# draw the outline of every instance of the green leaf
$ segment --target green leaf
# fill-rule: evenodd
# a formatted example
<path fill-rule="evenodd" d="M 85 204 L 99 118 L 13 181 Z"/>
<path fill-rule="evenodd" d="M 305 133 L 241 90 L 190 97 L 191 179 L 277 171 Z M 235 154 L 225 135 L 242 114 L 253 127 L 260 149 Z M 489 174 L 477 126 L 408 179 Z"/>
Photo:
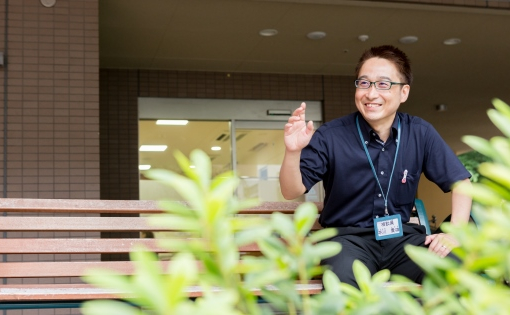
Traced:
<path fill-rule="evenodd" d="M 247 228 L 243 230 L 236 234 L 235 240 L 237 245 L 240 246 L 251 244 L 257 242 L 257 240 L 265 238 L 270 236 L 271 232 L 271 230 L 268 225 L 264 226 L 263 226 L 255 228 Z M 240 229 L 235 229 L 238 230 Z"/>
<path fill-rule="evenodd" d="M 221 179 L 216 182 L 217 184 L 213 187 L 211 187 L 209 198 L 219 201 L 223 204 L 227 204 L 232 197 L 239 183 L 239 179 L 231 174 L 233 173 L 226 173 L 220 177 L 216 177 Z"/>
<path fill-rule="evenodd" d="M 258 240 L 257 245 L 259 246 L 260 250 L 264 255 L 265 256 L 270 259 L 275 259 L 286 253 L 286 247 L 280 240 L 273 237 L 269 237 L 271 238 L 261 239 L 263 240 Z"/>
<path fill-rule="evenodd" d="M 271 214 L 271 221 L 273 229 L 278 233 L 284 238 L 290 241 L 295 241 L 294 237 L 296 232 L 295 227 L 289 216 L 279 212 L 276 212 Z"/>
<path fill-rule="evenodd" d="M 391 274 L 389 270 L 387 269 L 383 269 L 376 273 L 372 276 L 372 282 L 380 284 L 387 282 L 390 278 Z"/>
<path fill-rule="evenodd" d="M 492 109 L 491 108 L 488 112 L 489 117 L 493 123 L 506 137 L 510 137 L 510 118 L 507 117 L 503 114 L 496 110 Z"/>
<path fill-rule="evenodd" d="M 194 218 L 198 218 L 198 214 L 195 210 L 190 208 L 181 202 L 177 201 L 172 201 L 166 200 L 164 201 L 160 201 L 159 204 L 159 208 L 163 210 L 167 213 L 184 217 Z"/>
<path fill-rule="evenodd" d="M 262 288 L 268 285 L 274 285 L 280 282 L 285 281 L 289 281 L 294 285 L 294 280 L 290 274 L 287 270 L 278 270 L 272 269 L 274 270 L 268 270 L 264 272 L 258 273 L 256 277 L 251 278 L 250 286 L 257 288 Z"/>
<path fill-rule="evenodd" d="M 473 198 L 473 200 L 477 201 L 483 204 L 490 205 L 500 205 L 502 197 L 493 190 L 486 186 L 479 183 L 473 183 L 472 186 L 468 185 L 461 185 L 457 186 L 459 192 L 469 195 Z"/>
<path fill-rule="evenodd" d="M 509 139 L 497 136 L 496 136 L 492 138 L 491 138 L 490 142 L 493 148 L 498 154 L 499 158 L 501 162 L 502 163 L 508 166 L 510 166 L 510 144 Z M 508 123 L 510 124 L 510 118 Z"/>
<path fill-rule="evenodd" d="M 82 277 L 85 282 L 90 283 L 94 285 L 99 287 L 117 290 L 120 292 L 128 293 L 131 292 L 130 287 L 130 280 L 127 276 L 119 274 L 118 272 L 106 269 L 90 268 L 92 269 L 87 270 L 86 275 Z"/>
<path fill-rule="evenodd" d="M 362 292 L 368 292 L 369 290 L 369 285 L 371 281 L 371 274 L 367 267 L 360 261 L 359 260 L 355 260 L 352 267 L 353 269 L 354 276 Z"/>
<path fill-rule="evenodd" d="M 201 231 L 203 227 L 201 226 L 200 221 L 195 218 L 191 218 L 183 217 L 172 215 L 167 214 L 162 216 L 152 216 L 148 218 L 148 223 L 156 227 L 165 227 L 170 230 L 179 231 L 193 231 L 191 232 Z"/>
<path fill-rule="evenodd" d="M 324 289 L 329 293 L 336 294 L 340 295 L 341 293 L 340 285 L 340 281 L 336 274 L 330 270 L 326 270 L 323 275 L 323 280 Z"/>
<path fill-rule="evenodd" d="M 502 199 L 509 200 L 510 200 L 510 187 L 506 187 L 499 184 L 491 180 L 486 178 L 482 178 L 479 183 L 480 183 L 482 188 L 480 189 L 485 189 L 490 190 L 495 194 L 499 195 Z M 477 189 L 479 188 L 481 187 L 477 187 Z"/>
<path fill-rule="evenodd" d="M 150 305 L 161 312 L 169 308 L 167 297 L 164 289 L 163 274 L 159 264 L 157 262 L 157 258 L 154 253 L 146 251 L 143 248 L 139 247 L 134 249 L 130 254 L 131 259 L 135 265 L 136 269 L 136 273 L 132 277 L 132 286 L 134 293 L 144 305 Z"/>
<path fill-rule="evenodd" d="M 490 158 L 495 159 L 495 156 L 497 156 L 497 152 L 493 149 L 489 141 L 480 137 L 474 136 L 463 136 L 461 140 L 475 150 L 486 156 Z"/>
<path fill-rule="evenodd" d="M 310 202 L 306 202 L 298 206 L 295 212 L 294 216 L 295 228 L 297 232 L 300 236 L 304 236 L 308 234 L 317 219 L 318 215 L 318 211 L 316 205 Z"/>
<path fill-rule="evenodd" d="M 185 300 L 188 300 L 185 290 L 186 286 L 195 283 L 198 276 L 198 267 L 196 262 L 192 255 L 185 253 L 178 253 L 173 257 L 172 262 L 169 266 L 168 275 L 163 285 L 165 297 L 168 299 L 169 308 L 177 308 L 180 303 Z"/>
<path fill-rule="evenodd" d="M 84 302 L 81 307 L 81 312 L 85 315 L 142 315 L 145 313 L 140 309 L 123 302 L 114 300 L 94 300 Z"/>
<path fill-rule="evenodd" d="M 489 178 L 494 181 L 506 187 L 510 187 L 510 168 L 500 164 L 492 163 L 483 163 L 479 166 L 479 170 L 482 175 Z"/>
<path fill-rule="evenodd" d="M 160 182 L 168 186 L 173 188 L 183 199 L 189 202 L 191 207 L 195 209 L 199 210 L 204 208 L 204 195 L 200 189 L 194 181 L 170 171 L 161 169 L 156 169 L 154 170 L 148 170 L 146 173 L 147 177 L 151 178 Z"/>
<path fill-rule="evenodd" d="M 329 239 L 337 235 L 339 231 L 335 228 L 325 228 L 312 233 L 309 237 L 308 235 L 308 240 L 313 243 L 317 243 L 321 241 Z"/>
<path fill-rule="evenodd" d="M 316 257 L 322 260 L 323 259 L 331 257 L 337 255 L 341 250 L 341 244 L 336 242 L 321 242 L 310 247 L 309 251 L 308 252 L 315 257 Z"/>
<path fill-rule="evenodd" d="M 505 115 L 506 117 L 510 118 L 510 106 L 501 100 L 497 98 L 494 98 L 492 101 L 493 106 L 501 113 Z"/>
<path fill-rule="evenodd" d="M 186 165 L 187 169 L 191 171 L 195 174 L 199 184 L 203 191 L 205 192 L 209 189 L 210 185 L 212 170 L 210 157 L 203 151 L 198 149 L 194 149 L 190 154 L 190 160 L 195 166 L 195 170 Z M 184 160 L 182 156 L 177 160 Z"/>
<path fill-rule="evenodd" d="M 444 270 L 456 268 L 457 264 L 452 260 L 448 258 L 442 258 L 433 253 L 429 252 L 427 248 L 415 246 L 407 245 L 405 247 L 405 251 L 410 258 L 424 270 L 430 278 L 434 280 L 435 283 L 442 285 L 446 285 L 447 282 L 444 277 Z"/>
<path fill-rule="evenodd" d="M 199 181 L 197 172 L 192 168 L 191 167 L 192 162 L 180 151 L 176 149 L 173 153 L 174 157 L 176 160 L 179 167 L 187 178 L 188 178 L 192 181 L 198 183 Z"/>

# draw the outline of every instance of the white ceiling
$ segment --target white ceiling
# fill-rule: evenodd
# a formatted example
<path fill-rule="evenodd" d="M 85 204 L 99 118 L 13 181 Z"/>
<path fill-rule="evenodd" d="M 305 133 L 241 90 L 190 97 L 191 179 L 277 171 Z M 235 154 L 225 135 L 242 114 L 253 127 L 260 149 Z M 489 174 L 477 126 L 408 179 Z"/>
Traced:
<path fill-rule="evenodd" d="M 390 44 L 398 46 L 408 54 L 413 64 L 415 80 L 412 86 L 410 99 L 401 107 L 402 111 L 419 116 L 431 122 L 456 152 L 466 151 L 467 147 L 460 140 L 462 135 L 471 134 L 489 138 L 499 133 L 486 116 L 486 110 L 491 107 L 491 99 L 497 96 L 510 104 L 510 85 L 508 81 L 510 50 L 510 10 L 380 2 L 374 1 L 312 0 L 136 0 L 100 0 L 100 64 L 102 68 L 161 69 L 176 70 L 343 75 L 352 76 L 356 62 L 363 50 L 373 45 Z M 305 35 L 312 31 L 323 31 L 328 34 L 323 40 L 310 41 Z M 419 41 L 413 44 L 400 44 L 397 39 L 408 35 L 419 36 Z M 261 37 L 257 32 L 267 28 L 278 29 L 279 35 L 272 37 Z M 463 43 L 455 46 L 442 45 L 443 39 L 458 37 Z M 442 103 L 448 106 L 447 112 L 436 112 L 435 106 Z M 358 35 L 370 35 L 366 42 L 358 41 Z"/>

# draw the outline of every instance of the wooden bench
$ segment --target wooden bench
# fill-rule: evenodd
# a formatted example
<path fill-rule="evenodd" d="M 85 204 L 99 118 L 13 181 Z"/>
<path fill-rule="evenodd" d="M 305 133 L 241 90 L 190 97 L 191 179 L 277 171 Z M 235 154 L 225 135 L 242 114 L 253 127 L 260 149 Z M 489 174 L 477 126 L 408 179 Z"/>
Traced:
<path fill-rule="evenodd" d="M 80 277 L 90 268 L 104 267 L 116 270 L 124 274 L 133 274 L 133 266 L 131 262 L 123 260 L 101 261 L 99 256 L 107 254 L 124 258 L 134 245 L 141 243 L 157 253 L 168 253 L 168 251 L 157 246 L 156 239 L 138 238 L 140 232 L 158 230 L 147 223 L 147 218 L 139 215 L 161 213 L 155 201 L 42 199 L 0 199 L 0 212 L 4 213 L 0 220 L 0 230 L 4 234 L 0 241 L 0 253 L 3 257 L 0 267 L 0 278 L 4 279 L 0 287 L 0 309 L 65 308 L 77 308 L 84 300 L 118 298 L 117 292 L 94 287 L 81 281 Z M 291 215 L 300 203 L 294 202 L 266 202 L 257 207 L 243 210 L 241 214 L 252 215 L 268 214 L 277 211 Z M 305 290 L 313 294 L 323 290 L 320 281 L 315 281 L 307 286 L 297 286 L 297 290 Z M 255 254 L 260 251 L 256 245 L 243 246 L 241 251 Z M 187 293 L 193 298 L 201 295 L 200 288 L 190 287 Z M 125 234 L 114 238 L 101 238 L 101 233 L 119 232 Z M 322 210 L 322 203 L 317 203 L 318 208 Z"/>

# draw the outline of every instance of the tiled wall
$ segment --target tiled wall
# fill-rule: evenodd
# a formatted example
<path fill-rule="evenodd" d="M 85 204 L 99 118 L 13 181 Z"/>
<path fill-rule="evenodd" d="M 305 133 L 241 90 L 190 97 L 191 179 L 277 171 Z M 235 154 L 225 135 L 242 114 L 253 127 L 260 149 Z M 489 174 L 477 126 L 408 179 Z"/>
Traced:
<path fill-rule="evenodd" d="M 0 169 L 0 189 L 2 197 L 21 198 L 77 198 L 98 199 L 100 195 L 99 160 L 99 85 L 98 0 L 57 0 L 54 7 L 44 7 L 39 0 L 0 0 L 0 51 L 4 53 L 5 65 L 0 67 L 0 154 L 2 163 Z M 72 258 L 67 255 L 12 255 L 0 257 L 1 261 L 14 261 L 84 259 L 98 260 L 98 255 Z M 18 310 L 0 311 L 1 315 L 19 315 L 80 314 L 79 310 L 62 309 L 58 310 L 47 309 L 43 310 Z M 75 281 L 70 279 L 10 279 L 9 283 L 29 282 L 34 283 L 46 283 Z M 3 233 L 0 237 L 33 237 L 34 235 L 13 232 Z M 37 237 L 64 237 L 66 233 L 53 233 L 37 233 Z M 4 283 L 8 280 L 0 279 Z"/>
<path fill-rule="evenodd" d="M 3 197 L 30 198 L 99 198 L 99 87 L 98 0 L 57 0 L 55 7 L 45 8 L 39 0 L 20 0 L 12 1 L 0 0 L 1 50 L 5 56 L 5 65 L 0 68 L 2 109 L 0 113 L 1 128 L 0 147 L 3 162 L 1 187 Z"/>
<path fill-rule="evenodd" d="M 510 1 L 506 0 L 382 0 L 385 2 L 396 2 L 411 3 L 416 4 L 416 3 L 428 5 L 436 5 L 459 6 L 469 7 L 484 8 L 509 9 L 510 9 Z"/>
<path fill-rule="evenodd" d="M 353 99 L 354 85 L 351 77 L 308 75 L 204 72 L 171 71 L 102 69 L 100 73 L 101 93 L 101 199 L 138 199 L 139 192 L 138 169 L 138 136 L 137 97 L 199 98 L 222 99 L 296 100 L 296 107 L 304 100 L 322 101 L 324 106 L 324 116 L 327 121 L 355 110 Z"/>

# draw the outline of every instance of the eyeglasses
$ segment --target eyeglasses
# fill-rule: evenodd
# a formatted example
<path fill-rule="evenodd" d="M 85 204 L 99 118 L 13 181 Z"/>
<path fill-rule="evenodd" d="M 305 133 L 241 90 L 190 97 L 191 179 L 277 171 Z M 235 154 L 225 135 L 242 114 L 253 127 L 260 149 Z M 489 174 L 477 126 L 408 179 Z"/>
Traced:
<path fill-rule="evenodd" d="M 355 86 L 360 89 L 369 89 L 373 83 L 377 90 L 389 90 L 392 86 L 393 85 L 406 85 L 406 83 L 402 83 L 387 81 L 377 81 L 373 82 L 366 80 L 360 79 L 353 81 L 355 82 Z"/>

